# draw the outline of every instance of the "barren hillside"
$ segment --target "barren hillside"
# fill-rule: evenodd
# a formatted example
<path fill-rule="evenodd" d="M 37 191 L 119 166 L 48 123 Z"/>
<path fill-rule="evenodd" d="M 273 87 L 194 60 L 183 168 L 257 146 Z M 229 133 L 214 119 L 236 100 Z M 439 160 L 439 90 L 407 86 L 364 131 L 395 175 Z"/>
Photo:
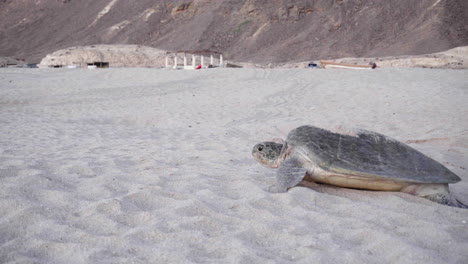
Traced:
<path fill-rule="evenodd" d="M 322 58 L 385 56 L 394 55 L 413 55 L 437 52 L 459 46 L 468 45 L 468 1 L 464 0 L 319 0 L 247 0 L 243 1 L 225 0 L 136 0 L 0 0 L 0 57 L 8 56 L 36 63 L 48 53 L 65 47 L 96 44 L 138 44 L 176 51 L 208 51 L 222 52 L 228 59 L 240 61 L 265 62 L 286 62 Z"/>

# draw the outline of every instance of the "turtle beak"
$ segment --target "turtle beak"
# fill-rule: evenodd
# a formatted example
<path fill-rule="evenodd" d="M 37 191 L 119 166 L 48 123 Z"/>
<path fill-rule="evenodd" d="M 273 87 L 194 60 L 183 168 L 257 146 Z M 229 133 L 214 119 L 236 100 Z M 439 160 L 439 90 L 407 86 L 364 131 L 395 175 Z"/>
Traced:
<path fill-rule="evenodd" d="M 264 165 L 267 165 L 268 161 L 264 159 L 262 155 L 258 152 L 252 152 L 252 155 L 255 160 Z"/>
<path fill-rule="evenodd" d="M 276 162 L 272 162 L 264 158 L 260 153 L 256 152 L 255 151 L 252 155 L 256 161 L 260 163 L 263 166 L 269 168 L 277 168 L 278 166 Z"/>

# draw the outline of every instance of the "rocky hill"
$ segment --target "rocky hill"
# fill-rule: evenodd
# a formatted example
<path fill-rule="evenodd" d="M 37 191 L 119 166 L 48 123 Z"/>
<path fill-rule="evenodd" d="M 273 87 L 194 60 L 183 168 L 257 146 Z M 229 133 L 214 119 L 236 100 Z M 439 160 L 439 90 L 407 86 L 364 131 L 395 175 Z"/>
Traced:
<path fill-rule="evenodd" d="M 345 57 L 363 57 L 424 54 L 442 51 L 455 47 L 468 45 L 468 1 L 464 0 L 257 0 L 136 0 L 0 0 L 0 57 L 10 57 L 36 63 L 47 54 L 66 47 L 99 44 L 139 44 L 174 51 L 198 52 L 202 51 L 221 52 L 229 59 L 238 61 L 265 62 L 286 62 Z"/>

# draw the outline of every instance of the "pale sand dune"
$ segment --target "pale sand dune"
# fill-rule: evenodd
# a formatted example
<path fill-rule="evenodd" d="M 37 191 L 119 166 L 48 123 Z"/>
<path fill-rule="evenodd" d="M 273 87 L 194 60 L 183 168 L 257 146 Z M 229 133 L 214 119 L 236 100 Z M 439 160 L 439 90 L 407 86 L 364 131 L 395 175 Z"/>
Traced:
<path fill-rule="evenodd" d="M 274 170 L 261 167 L 250 156 L 251 147 L 258 141 L 285 136 L 292 128 L 305 124 L 326 127 L 357 127 L 379 132 L 405 142 L 444 164 L 462 178 L 462 182 L 451 186 L 452 193 L 468 204 L 468 89 L 467 70 L 394 69 L 366 71 L 278 69 L 219 69 L 195 71 L 181 71 L 146 69 L 69 70 L 65 69 L 0 69 L 0 263 L 468 263 L 468 210 L 453 208 L 401 193 L 363 191 L 322 186 L 297 187 L 284 194 L 273 194 L 266 191 L 274 181 Z"/>

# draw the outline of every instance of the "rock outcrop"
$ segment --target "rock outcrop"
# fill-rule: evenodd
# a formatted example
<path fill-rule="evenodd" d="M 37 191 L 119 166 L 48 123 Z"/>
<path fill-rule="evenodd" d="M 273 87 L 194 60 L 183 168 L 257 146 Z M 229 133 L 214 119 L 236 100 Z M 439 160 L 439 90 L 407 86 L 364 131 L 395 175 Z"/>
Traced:
<path fill-rule="evenodd" d="M 10 65 L 14 65 L 16 66 L 25 64 L 24 61 L 20 61 L 9 57 L 0 57 L 0 67 L 6 67 Z"/>
<path fill-rule="evenodd" d="M 56 51 L 43 58 L 38 66 L 42 68 L 49 67 L 58 67 L 73 66 L 83 68 L 90 64 L 101 64 L 105 63 L 107 67 L 165 67 L 165 61 L 166 51 L 150 47 L 135 45 L 90 45 L 92 46 L 72 47 Z"/>
<path fill-rule="evenodd" d="M 446 69 L 468 69 L 468 45 L 463 47 L 459 47 L 442 52 L 430 54 L 409 56 L 385 57 L 361 58 L 344 58 L 336 60 L 336 62 L 354 64 L 361 64 L 376 63 L 379 68 L 389 68 L 393 67 L 404 68 L 423 68 Z"/>

